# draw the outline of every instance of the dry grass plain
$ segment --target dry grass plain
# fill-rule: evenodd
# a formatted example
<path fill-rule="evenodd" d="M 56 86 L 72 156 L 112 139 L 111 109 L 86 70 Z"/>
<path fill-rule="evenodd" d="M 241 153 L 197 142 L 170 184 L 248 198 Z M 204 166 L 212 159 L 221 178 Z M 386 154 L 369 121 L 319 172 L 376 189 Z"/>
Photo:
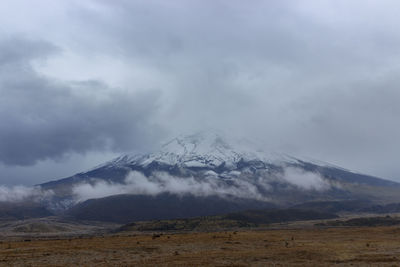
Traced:
<path fill-rule="evenodd" d="M 0 265 L 5 266 L 329 266 L 333 265 L 350 266 L 400 266 L 400 227 L 319 228 L 305 229 L 251 230 L 205 233 L 164 233 L 159 236 L 150 234 L 136 233 L 129 233 L 79 238 L 61 239 L 30 239 L 9 241 L 3 240 L 0 245 Z"/>

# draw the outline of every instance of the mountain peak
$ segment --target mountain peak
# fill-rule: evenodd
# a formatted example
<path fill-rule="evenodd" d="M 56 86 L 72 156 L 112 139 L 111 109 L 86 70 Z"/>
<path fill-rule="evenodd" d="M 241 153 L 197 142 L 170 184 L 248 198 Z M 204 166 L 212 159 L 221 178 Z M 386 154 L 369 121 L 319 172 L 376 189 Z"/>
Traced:
<path fill-rule="evenodd" d="M 156 161 L 172 165 L 178 164 L 179 165 L 183 165 L 187 167 L 205 167 L 210 166 L 214 167 L 223 164 L 232 164 L 240 159 L 241 155 L 240 151 L 234 149 L 227 137 L 221 133 L 218 133 L 214 131 L 204 131 L 193 134 L 187 135 L 181 135 L 164 144 L 159 151 L 148 156 L 144 163 L 145 164 L 151 161 Z"/>
<path fill-rule="evenodd" d="M 223 164 L 227 167 L 234 166 L 242 159 L 248 161 L 252 160 L 268 162 L 288 162 L 294 159 L 283 154 L 273 153 L 266 153 L 260 150 L 258 146 L 244 138 L 240 139 L 236 139 L 219 131 L 209 130 L 187 135 L 180 135 L 170 140 L 161 146 L 160 150 L 150 154 L 142 155 L 133 154 L 120 157 L 115 160 L 114 163 L 128 163 L 144 166 L 154 162 L 170 165 L 176 165 L 184 167 L 217 167 Z"/>
<path fill-rule="evenodd" d="M 228 138 L 220 133 L 212 132 L 206 132 L 204 131 L 193 134 L 187 135 L 181 135 L 171 140 L 163 145 L 161 150 L 164 152 L 174 153 L 181 154 L 193 154 L 198 153 L 202 154 L 207 153 L 218 151 L 232 150 L 232 147 L 229 143 Z"/>

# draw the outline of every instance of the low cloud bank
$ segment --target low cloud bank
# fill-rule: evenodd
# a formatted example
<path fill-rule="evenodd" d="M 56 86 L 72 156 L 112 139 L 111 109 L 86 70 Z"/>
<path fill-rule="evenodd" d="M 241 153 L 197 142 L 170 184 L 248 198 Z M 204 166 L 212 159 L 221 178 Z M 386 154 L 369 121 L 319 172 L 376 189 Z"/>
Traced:
<path fill-rule="evenodd" d="M 0 202 L 18 202 L 29 201 L 38 202 L 43 201 L 50 198 L 54 195 L 53 191 L 49 190 L 43 190 L 39 187 L 14 186 L 13 187 L 1 186 L 0 187 Z"/>
<path fill-rule="evenodd" d="M 204 177 L 199 178 L 193 177 L 176 177 L 164 172 L 156 172 L 147 178 L 143 173 L 135 171 L 130 172 L 125 179 L 124 183 L 112 183 L 101 180 L 95 180 L 90 183 L 80 183 L 72 188 L 73 198 L 72 203 L 81 202 L 87 200 L 121 194 L 148 195 L 156 195 L 162 193 L 168 193 L 180 195 L 189 194 L 196 196 L 212 196 L 210 195 L 226 196 L 230 195 L 240 198 L 254 199 L 267 201 L 270 200 L 265 192 L 273 190 L 271 183 L 279 182 L 287 183 L 294 187 L 303 190 L 309 190 L 322 191 L 329 190 L 333 185 L 317 173 L 305 171 L 301 169 L 292 167 L 286 167 L 282 173 L 275 175 L 259 175 L 256 179 L 247 177 L 243 174 L 237 171 L 233 171 L 229 173 L 230 179 L 224 179 L 219 176 L 215 172 L 211 171 L 204 173 Z M 53 190 L 44 190 L 39 187 L 16 186 L 10 187 L 0 185 L 0 202 L 19 202 L 30 201 L 34 202 L 49 201 L 54 195 Z"/>
<path fill-rule="evenodd" d="M 236 197 L 261 200 L 269 200 L 265 194 L 266 191 L 270 191 L 272 187 L 270 183 L 278 181 L 288 183 L 302 190 L 311 190 L 322 191 L 330 189 L 331 185 L 323 178 L 319 174 L 311 172 L 306 172 L 300 169 L 290 167 L 285 169 L 283 173 L 277 177 L 263 177 L 256 179 L 246 179 L 237 174 L 234 179 L 224 180 L 219 177 L 216 173 L 209 171 L 206 176 L 199 179 L 192 177 L 176 177 L 164 172 L 159 172 L 147 177 L 141 173 L 133 170 L 126 178 L 124 183 L 111 183 L 100 180 L 92 183 L 85 183 L 74 186 L 73 191 L 75 201 L 80 202 L 90 199 L 99 198 L 120 194 L 151 195 L 156 195 L 162 193 L 168 193 L 181 195 L 190 194 L 197 196 L 207 196 L 216 195 L 223 196 L 232 195 Z"/>
<path fill-rule="evenodd" d="M 186 194 L 192 194 L 196 196 L 225 195 L 233 195 L 237 197 L 262 199 L 266 199 L 258 191 L 256 186 L 246 181 L 240 180 L 236 180 L 229 185 L 219 179 L 215 175 L 210 175 L 200 180 L 193 177 L 176 177 L 163 172 L 156 173 L 148 177 L 137 171 L 132 171 L 126 178 L 124 184 L 111 183 L 100 181 L 93 184 L 86 183 L 78 185 L 73 188 L 73 193 L 79 203 L 88 199 L 105 197 L 118 194 L 131 194 L 154 195 L 162 193 L 168 193 L 181 195 Z"/>
<path fill-rule="evenodd" d="M 303 169 L 292 167 L 288 167 L 284 169 L 282 177 L 283 179 L 293 185 L 305 190 L 315 190 L 319 191 L 324 190 L 328 190 L 332 185 L 318 173 L 305 171 Z"/>

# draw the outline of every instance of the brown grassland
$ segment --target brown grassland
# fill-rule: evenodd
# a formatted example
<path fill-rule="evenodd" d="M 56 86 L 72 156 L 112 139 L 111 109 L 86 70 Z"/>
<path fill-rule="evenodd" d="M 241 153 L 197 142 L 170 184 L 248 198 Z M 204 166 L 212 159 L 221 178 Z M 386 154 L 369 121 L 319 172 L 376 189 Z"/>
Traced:
<path fill-rule="evenodd" d="M 39 239 L 3 240 L 0 244 L 0 266 L 7 266 L 250 266 L 328 266 L 332 265 L 351 266 L 400 266 L 400 228 L 396 226 L 383 227 L 318 228 L 298 229 L 261 229 L 234 231 L 149 234 L 134 232 L 86 237 L 80 237 L 56 239 Z"/>

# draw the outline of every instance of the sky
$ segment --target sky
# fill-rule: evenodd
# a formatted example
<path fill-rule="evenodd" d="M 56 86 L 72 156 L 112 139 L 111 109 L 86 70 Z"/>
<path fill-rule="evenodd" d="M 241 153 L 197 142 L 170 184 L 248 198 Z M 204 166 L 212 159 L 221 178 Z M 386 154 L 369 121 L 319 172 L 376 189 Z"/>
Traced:
<path fill-rule="evenodd" d="M 177 134 L 190 133 L 209 128 L 219 129 L 257 142 L 264 149 L 322 160 L 350 169 L 400 182 L 400 169 L 398 162 L 400 127 L 399 121 L 400 109 L 400 31 L 399 2 L 394 0 L 304 0 L 300 1 L 278 0 L 250 1 L 228 0 L 83 0 L 2 0 L 0 4 L 0 185 L 31 185 L 68 176 L 83 171 L 123 153 L 150 151 Z"/>

